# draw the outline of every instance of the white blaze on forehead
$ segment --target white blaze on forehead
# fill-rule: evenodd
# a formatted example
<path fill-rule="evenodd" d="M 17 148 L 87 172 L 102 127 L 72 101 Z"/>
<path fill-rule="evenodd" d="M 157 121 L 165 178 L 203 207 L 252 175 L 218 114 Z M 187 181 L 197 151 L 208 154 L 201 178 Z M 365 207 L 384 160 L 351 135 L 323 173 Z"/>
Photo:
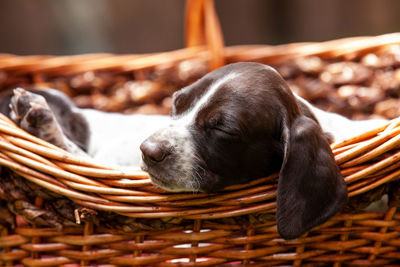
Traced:
<path fill-rule="evenodd" d="M 235 78 L 240 75 L 237 73 L 233 73 L 233 72 L 226 75 L 225 75 L 219 79 L 213 82 L 208 90 L 205 94 L 201 96 L 199 100 L 185 112 L 180 116 L 178 116 L 178 121 L 180 122 L 184 121 L 186 125 L 190 124 L 195 121 L 196 116 L 198 113 L 200 109 L 204 107 L 223 84 Z"/>

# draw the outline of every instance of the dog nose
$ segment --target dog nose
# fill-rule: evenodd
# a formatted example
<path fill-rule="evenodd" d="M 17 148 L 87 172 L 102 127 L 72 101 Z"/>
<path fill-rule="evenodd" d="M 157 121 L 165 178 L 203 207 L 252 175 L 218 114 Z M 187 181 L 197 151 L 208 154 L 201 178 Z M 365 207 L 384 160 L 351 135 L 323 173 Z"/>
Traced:
<path fill-rule="evenodd" d="M 143 160 L 148 164 L 155 164 L 161 162 L 166 158 L 169 153 L 167 147 L 168 147 L 165 143 L 161 142 L 157 142 L 146 139 L 140 146 L 141 152 L 142 150 Z"/>

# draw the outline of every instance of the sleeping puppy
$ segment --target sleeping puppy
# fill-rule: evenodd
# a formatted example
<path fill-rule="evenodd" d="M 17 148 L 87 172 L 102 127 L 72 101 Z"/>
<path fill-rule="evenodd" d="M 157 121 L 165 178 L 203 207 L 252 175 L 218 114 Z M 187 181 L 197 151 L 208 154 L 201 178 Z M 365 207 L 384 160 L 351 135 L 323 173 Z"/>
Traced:
<path fill-rule="evenodd" d="M 86 153 L 99 160 L 126 166 L 139 166 L 142 157 L 141 167 L 149 173 L 154 183 L 169 191 L 192 191 L 213 192 L 230 185 L 241 184 L 280 171 L 277 196 L 277 224 L 280 235 L 286 239 L 296 238 L 316 226 L 324 222 L 343 208 L 347 200 L 347 189 L 329 146 L 330 142 L 348 137 L 377 126 L 377 122 L 365 121 L 353 122 L 339 115 L 325 112 L 314 107 L 298 96 L 294 95 L 280 75 L 271 67 L 256 63 L 238 63 L 228 65 L 210 73 L 174 94 L 171 116 L 127 115 L 105 113 L 93 110 L 79 109 L 65 96 L 54 90 L 39 91 L 34 94 L 21 89 L 14 89 L 14 96 L 2 97 L 0 104 L 3 113 L 8 115 L 24 129 L 73 153 Z"/>

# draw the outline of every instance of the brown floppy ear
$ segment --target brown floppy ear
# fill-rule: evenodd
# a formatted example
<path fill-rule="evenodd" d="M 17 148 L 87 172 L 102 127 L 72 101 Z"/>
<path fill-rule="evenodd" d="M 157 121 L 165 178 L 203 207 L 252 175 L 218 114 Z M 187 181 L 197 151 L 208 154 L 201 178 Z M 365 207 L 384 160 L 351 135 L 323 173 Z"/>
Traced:
<path fill-rule="evenodd" d="M 294 122 L 289 129 L 284 130 L 285 148 L 285 153 L 278 183 L 277 208 L 277 221 L 278 231 L 284 239 L 293 239 L 298 237 L 314 227 L 323 223 L 342 209 L 345 205 L 347 201 L 347 188 L 333 155 L 327 140 L 318 124 L 313 120 L 304 116 L 299 116 Z"/>

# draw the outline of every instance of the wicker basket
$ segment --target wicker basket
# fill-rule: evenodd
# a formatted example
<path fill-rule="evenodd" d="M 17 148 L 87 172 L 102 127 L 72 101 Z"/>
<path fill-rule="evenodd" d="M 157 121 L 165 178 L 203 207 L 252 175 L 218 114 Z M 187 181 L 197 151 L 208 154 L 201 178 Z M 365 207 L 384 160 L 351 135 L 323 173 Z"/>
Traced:
<path fill-rule="evenodd" d="M 278 236 L 275 221 L 277 174 L 243 185 L 233 186 L 220 193 L 210 194 L 197 194 L 169 193 L 152 186 L 147 174 L 141 171 L 125 172 L 72 155 L 21 130 L 5 117 L 0 116 L 0 163 L 2 167 L 0 232 L 0 263 L 5 266 L 25 265 L 30 266 L 209 266 L 330 265 L 338 266 L 359 265 L 385 265 L 400 266 L 400 214 L 396 214 L 400 189 L 396 181 L 400 176 L 400 119 L 394 119 L 384 126 L 342 142 L 333 144 L 332 148 L 348 187 L 350 202 L 355 205 L 302 237 L 292 241 L 285 241 Z M 367 53 L 379 51 L 400 43 L 400 33 L 381 36 L 349 38 L 321 43 L 300 43 L 277 46 L 242 46 L 225 48 L 212 0 L 187 1 L 187 48 L 177 51 L 144 55 L 119 55 L 101 54 L 61 57 L 0 55 L 0 73 L 9 77 L 3 81 L 2 90 L 17 85 L 38 85 L 55 87 L 71 94 L 79 94 L 59 85 L 59 79 L 67 79 L 88 71 L 110 75 L 128 75 L 137 79 L 150 77 L 155 69 L 172 69 L 189 60 L 205 61 L 211 70 L 227 63 L 241 61 L 255 61 L 276 65 L 298 58 L 315 56 L 336 62 L 357 60 Z M 387 191 L 391 198 L 389 210 L 384 213 L 359 211 Z M 67 212 L 65 221 L 61 222 L 51 215 Z M 48 204 L 60 203 L 60 210 L 48 210 Z M 14 186 L 5 188 L 8 183 Z"/>

